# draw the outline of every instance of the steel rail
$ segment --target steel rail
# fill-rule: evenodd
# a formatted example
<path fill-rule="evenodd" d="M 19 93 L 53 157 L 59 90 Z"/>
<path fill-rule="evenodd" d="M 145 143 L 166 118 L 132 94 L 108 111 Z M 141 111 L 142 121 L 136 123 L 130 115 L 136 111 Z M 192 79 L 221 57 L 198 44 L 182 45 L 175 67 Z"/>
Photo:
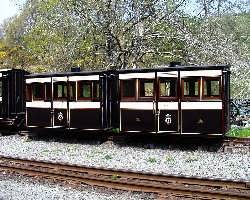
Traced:
<path fill-rule="evenodd" d="M 117 189 L 126 190 L 157 193 L 161 194 L 168 193 L 173 193 L 181 195 L 197 196 L 204 197 L 224 199 L 250 199 L 249 182 L 228 180 L 208 179 L 203 179 L 195 177 L 181 177 L 157 174 L 152 174 L 140 173 L 131 171 L 97 168 L 82 166 L 48 162 L 42 161 L 30 160 L 0 156 L 0 169 L 2 170 L 15 172 L 27 175 L 36 176 L 58 180 L 74 181 L 80 183 Z"/>
<path fill-rule="evenodd" d="M 237 144 L 241 144 L 250 145 L 250 138 L 240 138 L 228 137 L 223 140 L 226 142 L 231 142 Z"/>

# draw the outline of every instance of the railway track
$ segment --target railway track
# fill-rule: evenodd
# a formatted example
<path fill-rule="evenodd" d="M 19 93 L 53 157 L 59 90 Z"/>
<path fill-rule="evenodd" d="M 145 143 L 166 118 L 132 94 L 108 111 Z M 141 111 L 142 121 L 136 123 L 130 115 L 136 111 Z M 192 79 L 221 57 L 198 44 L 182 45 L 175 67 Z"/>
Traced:
<path fill-rule="evenodd" d="M 227 137 L 223 140 L 226 142 L 228 142 L 234 144 L 235 144 L 250 145 L 250 138 L 239 138 L 231 137 Z"/>
<path fill-rule="evenodd" d="M 223 151 L 226 152 L 241 152 L 245 153 L 250 152 L 250 138 L 240 138 L 230 137 L 226 137 L 223 141 Z"/>
<path fill-rule="evenodd" d="M 54 163 L 42 161 L 30 160 L 0 156 L 0 170 L 25 175 L 50 179 L 58 181 L 64 181 L 79 184 L 84 184 L 111 188 L 116 189 L 134 191 L 157 193 L 160 199 L 164 199 L 167 194 L 173 194 L 179 196 L 185 196 L 209 199 L 250 199 L 250 183 L 242 181 L 219 180 L 211 179 L 205 179 L 190 177 L 183 177 L 171 176 L 156 174 L 150 174 L 127 171 L 98 168 L 93 168 L 82 166 Z"/>

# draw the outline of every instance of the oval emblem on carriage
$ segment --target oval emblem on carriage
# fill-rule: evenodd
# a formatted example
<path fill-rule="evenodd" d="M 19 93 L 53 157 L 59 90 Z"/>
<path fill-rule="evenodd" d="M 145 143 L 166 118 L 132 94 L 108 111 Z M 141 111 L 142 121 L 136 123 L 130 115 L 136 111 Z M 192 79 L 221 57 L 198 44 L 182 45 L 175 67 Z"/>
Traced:
<path fill-rule="evenodd" d="M 58 113 L 58 117 L 57 117 L 59 121 L 62 121 L 64 117 L 63 118 L 63 114 L 64 113 L 60 112 Z"/>
<path fill-rule="evenodd" d="M 171 115 L 170 114 L 166 114 L 165 117 L 165 122 L 168 126 L 169 125 L 172 123 Z"/>

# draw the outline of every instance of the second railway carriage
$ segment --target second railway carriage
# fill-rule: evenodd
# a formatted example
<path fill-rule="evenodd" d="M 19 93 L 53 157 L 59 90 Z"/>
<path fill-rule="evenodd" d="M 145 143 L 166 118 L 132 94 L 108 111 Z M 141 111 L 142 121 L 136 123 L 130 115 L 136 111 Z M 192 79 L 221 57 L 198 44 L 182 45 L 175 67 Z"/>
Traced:
<path fill-rule="evenodd" d="M 118 72 L 119 80 L 119 89 L 120 93 L 119 110 L 119 128 L 121 132 L 130 132 L 165 133 L 188 134 L 199 134 L 224 135 L 229 127 L 229 73 L 230 75 L 229 66 L 178 66 L 154 69 L 123 70 Z"/>
<path fill-rule="evenodd" d="M 25 113 L 25 81 L 24 76 L 29 73 L 25 71 L 20 69 L 1 69 L 0 72 L 0 131 L 3 132 L 8 132 L 16 130 L 24 125 Z"/>
<path fill-rule="evenodd" d="M 88 130 L 86 131 L 95 130 L 105 130 L 110 126 L 108 118 L 109 116 L 109 105 L 107 101 L 107 74 L 104 72 L 70 72 L 66 73 L 54 73 L 30 75 L 26 77 L 26 127 L 30 130 L 44 129 L 63 130 L 72 130 L 76 131 L 81 130 Z"/>

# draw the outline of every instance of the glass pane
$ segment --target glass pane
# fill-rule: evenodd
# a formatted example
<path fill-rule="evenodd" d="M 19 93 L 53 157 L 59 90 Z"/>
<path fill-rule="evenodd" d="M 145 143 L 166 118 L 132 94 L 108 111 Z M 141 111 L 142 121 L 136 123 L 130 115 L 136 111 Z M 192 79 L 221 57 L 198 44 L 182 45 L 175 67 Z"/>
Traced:
<path fill-rule="evenodd" d="M 207 96 L 219 96 L 220 90 L 220 81 L 218 80 L 205 80 L 204 83 L 204 95 Z"/>
<path fill-rule="evenodd" d="M 193 97 L 197 97 L 199 94 L 199 85 L 198 80 L 190 79 L 186 80 L 184 80 L 183 91 L 184 89 L 184 96 Z"/>
<path fill-rule="evenodd" d="M 184 82 L 184 96 L 190 95 L 189 94 L 189 83 L 188 82 Z"/>
<path fill-rule="evenodd" d="M 123 80 L 122 83 L 122 88 L 123 86 L 122 91 L 122 96 L 125 97 L 135 97 L 135 80 Z"/>
<path fill-rule="evenodd" d="M 152 97 L 153 95 L 153 91 L 154 87 L 153 89 L 154 83 L 153 85 L 153 80 L 141 80 L 140 83 L 140 96 L 143 97 Z"/>
<path fill-rule="evenodd" d="M 217 80 L 213 80 L 215 81 L 211 81 L 211 95 L 214 96 L 218 96 L 219 94 L 219 81 Z"/>
<path fill-rule="evenodd" d="M 51 100 L 51 84 L 50 83 L 46 83 L 46 89 L 45 87 L 46 91 L 46 100 Z"/>
<path fill-rule="evenodd" d="M 70 97 L 71 101 L 73 99 L 75 99 L 76 93 L 76 84 L 73 82 L 70 83 L 70 89 L 69 87 L 70 93 Z"/>
<path fill-rule="evenodd" d="M 143 96 L 153 96 L 153 83 L 145 83 L 144 88 L 145 86 L 145 95 Z"/>
<path fill-rule="evenodd" d="M 0 81 L 0 97 L 2 97 L 2 81 Z"/>
<path fill-rule="evenodd" d="M 91 89 L 92 83 L 90 82 L 85 82 L 83 81 L 79 83 L 79 97 L 82 98 L 91 98 Z"/>
<path fill-rule="evenodd" d="M 208 94 L 208 81 L 204 81 L 204 95 L 207 96 Z"/>
<path fill-rule="evenodd" d="M 160 96 L 165 97 L 163 96 L 167 97 L 171 97 L 172 95 L 172 97 L 176 96 L 176 80 L 161 80 L 160 85 Z"/>
<path fill-rule="evenodd" d="M 32 101 L 32 88 L 31 84 L 27 84 L 29 85 L 26 85 L 26 101 Z"/>
<path fill-rule="evenodd" d="M 63 97 L 63 86 L 62 85 L 58 85 L 57 88 L 57 97 Z"/>
<path fill-rule="evenodd" d="M 99 98 L 99 83 L 98 82 L 94 82 L 93 96 L 93 98 L 96 98 L 94 99 Z"/>
<path fill-rule="evenodd" d="M 196 81 L 195 84 L 195 96 L 198 96 L 199 92 L 198 81 Z"/>
<path fill-rule="evenodd" d="M 55 97 L 58 98 L 66 98 L 67 96 L 67 83 L 65 82 L 61 83 L 56 83 L 54 86 Z"/>
<path fill-rule="evenodd" d="M 90 99 L 91 95 L 91 85 L 83 85 L 82 94 L 83 97 L 89 97 Z"/>
<path fill-rule="evenodd" d="M 34 83 L 33 86 L 33 95 L 34 99 L 43 99 L 43 92 L 44 94 L 43 88 L 43 84 L 39 83 Z"/>

